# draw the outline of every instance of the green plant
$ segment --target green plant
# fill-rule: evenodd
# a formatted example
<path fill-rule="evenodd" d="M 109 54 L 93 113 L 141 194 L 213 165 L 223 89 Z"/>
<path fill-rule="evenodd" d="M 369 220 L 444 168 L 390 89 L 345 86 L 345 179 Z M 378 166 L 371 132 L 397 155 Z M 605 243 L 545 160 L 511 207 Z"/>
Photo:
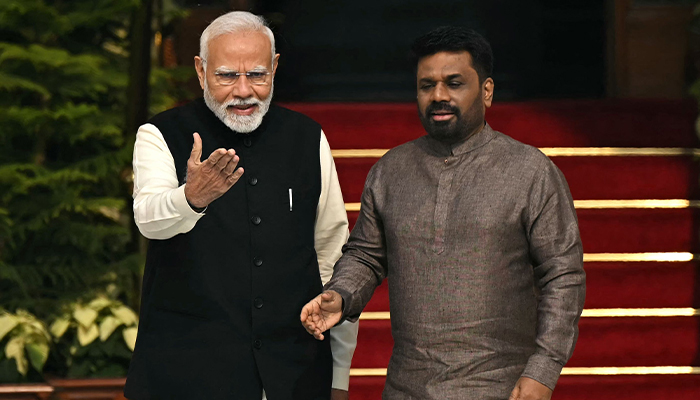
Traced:
<path fill-rule="evenodd" d="M 13 314 L 0 309 L 0 349 L 4 349 L 0 355 L 0 382 L 9 382 L 33 380 L 41 373 L 47 360 L 49 353 L 51 338 L 45 325 L 33 315 L 24 310 L 19 310 Z M 34 373 L 35 377 L 28 376 L 30 372 L 30 366 Z"/>
<path fill-rule="evenodd" d="M 138 320 L 136 313 L 120 302 L 104 296 L 99 296 L 87 304 L 75 303 L 66 307 L 66 312 L 51 324 L 50 331 L 55 341 L 55 356 L 51 367 L 57 375 L 69 377 L 96 377 L 125 376 L 135 343 Z"/>
<path fill-rule="evenodd" d="M 151 100 L 140 102 L 153 113 L 167 109 L 188 95 L 181 84 L 194 74 L 193 68 L 129 68 L 136 64 L 128 54 L 137 40 L 132 38 L 134 27 L 151 26 L 152 21 L 137 23 L 136 12 L 152 5 L 150 0 L 1 0 L 0 5 L 0 307 L 26 319 L 32 313 L 37 321 L 52 321 L 55 333 L 64 325 L 65 329 L 53 345 L 43 372 L 60 376 L 122 375 L 132 352 L 123 339 L 135 335 L 135 328 L 117 299 L 133 309 L 138 307 L 143 259 L 130 208 L 131 187 L 131 159 L 135 129 L 127 128 L 128 106 L 135 101 L 127 97 L 128 83 L 140 82 L 129 75 L 129 69 L 150 77 Z M 2 355 L 0 374 L 5 381 L 29 381 L 43 379 L 32 363 L 21 365 L 16 339 L 11 346 L 13 358 Z M 158 21 L 172 21 L 185 15 L 169 0 L 164 0 Z M 86 303 L 79 299 L 95 299 L 107 292 L 110 306 L 94 309 L 102 300 Z M 5 332 L 3 345 L 23 331 L 19 327 L 17 331 Z M 93 325 L 85 323 L 92 314 L 88 309 L 96 311 L 97 337 Z M 147 33 L 141 37 L 147 48 L 152 37 Z M 36 342 L 25 341 L 25 354 Z M 67 325 L 63 318 L 54 321 L 56 315 L 68 316 Z"/>
<path fill-rule="evenodd" d="M 0 157 L 0 303 L 9 310 L 28 309 L 41 318 L 55 314 L 62 305 L 103 290 L 108 285 L 117 283 L 122 301 L 137 308 L 143 260 L 139 252 L 139 238 L 134 233 L 130 204 L 131 157 L 135 132 L 126 132 L 127 86 L 129 80 L 130 18 L 144 0 L 2 0 L 0 4 Z M 179 84 L 193 75 L 193 69 L 156 69 L 150 73 L 152 87 L 150 107 L 153 113 L 171 107 L 186 94 Z M 170 8 L 167 18 L 182 16 Z"/>
<path fill-rule="evenodd" d="M 4 0 L 0 5 L 0 160 L 0 304 L 10 310 L 21 308 L 30 310 L 40 318 L 46 318 L 67 302 L 116 282 L 126 295 L 136 296 L 132 277 L 140 272 L 142 260 L 129 245 L 132 241 L 126 172 L 130 163 L 131 151 L 123 129 L 128 61 L 124 51 L 128 47 L 127 26 L 130 14 L 139 0 L 77 0 L 68 2 L 44 0 Z"/>

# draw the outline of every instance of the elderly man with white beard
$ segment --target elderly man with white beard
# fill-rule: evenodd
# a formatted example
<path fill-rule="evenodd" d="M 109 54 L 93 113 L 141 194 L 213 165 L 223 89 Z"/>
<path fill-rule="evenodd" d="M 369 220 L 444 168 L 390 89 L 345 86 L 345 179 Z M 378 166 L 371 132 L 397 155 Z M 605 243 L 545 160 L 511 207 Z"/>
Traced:
<path fill-rule="evenodd" d="M 347 217 L 329 145 L 320 126 L 304 115 L 270 104 L 279 56 L 275 51 L 274 36 L 263 19 L 246 12 L 233 12 L 215 19 L 202 34 L 195 65 L 204 97 L 155 116 L 138 130 L 134 153 L 134 217 L 140 232 L 150 239 L 144 275 L 139 333 L 124 392 L 128 399 L 271 399 L 347 399 L 350 363 L 356 342 L 357 325 L 349 322 L 331 330 L 330 340 L 319 342 L 308 335 L 298 319 L 298 309 L 321 292 L 348 236 Z"/>

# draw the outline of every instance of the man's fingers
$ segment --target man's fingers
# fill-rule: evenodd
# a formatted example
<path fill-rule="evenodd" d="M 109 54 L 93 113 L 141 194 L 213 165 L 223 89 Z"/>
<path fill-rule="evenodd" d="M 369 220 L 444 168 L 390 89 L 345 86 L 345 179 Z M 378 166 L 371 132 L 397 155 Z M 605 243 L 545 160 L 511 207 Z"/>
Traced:
<path fill-rule="evenodd" d="M 195 164 L 199 164 L 201 161 L 202 147 L 202 143 L 201 138 L 199 134 L 195 132 L 193 135 L 194 142 L 193 147 L 191 153 L 190 160 L 194 162 Z"/>
<path fill-rule="evenodd" d="M 240 160 L 238 156 L 235 155 L 235 151 L 231 150 L 230 149 L 228 154 L 233 154 L 226 164 L 222 170 L 222 173 L 226 175 L 231 175 L 235 170 Z M 220 166 L 223 162 L 223 158 L 219 163 Z"/>
<path fill-rule="evenodd" d="M 220 148 L 212 152 L 209 157 L 205 160 L 204 165 L 206 171 L 211 171 L 212 169 L 216 169 L 220 170 L 221 168 L 217 166 L 220 160 L 227 154 L 225 150 Z"/>
<path fill-rule="evenodd" d="M 223 171 L 226 169 L 230 162 L 235 156 L 235 151 L 231 149 L 227 151 L 225 149 L 222 154 L 218 149 L 215 157 L 219 158 L 216 163 L 216 169 Z"/>
<path fill-rule="evenodd" d="M 226 150 L 220 148 L 212 152 L 206 161 L 211 165 L 209 166 L 214 166 L 218 164 L 221 159 L 227 155 L 227 154 Z"/>
<path fill-rule="evenodd" d="M 235 172 L 227 177 L 228 182 L 231 186 L 237 182 L 243 174 L 244 172 L 243 168 L 238 168 Z"/>

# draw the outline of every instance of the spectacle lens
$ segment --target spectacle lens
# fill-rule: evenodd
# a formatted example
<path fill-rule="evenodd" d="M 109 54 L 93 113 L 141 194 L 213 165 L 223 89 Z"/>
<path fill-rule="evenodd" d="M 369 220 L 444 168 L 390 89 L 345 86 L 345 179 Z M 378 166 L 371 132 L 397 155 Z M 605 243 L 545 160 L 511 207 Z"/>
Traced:
<path fill-rule="evenodd" d="M 263 85 L 267 83 L 267 78 L 270 72 L 258 71 L 249 71 L 247 72 L 216 72 L 215 74 L 217 81 L 220 85 L 232 85 L 238 80 L 241 75 L 245 75 L 250 84 L 257 85 Z"/>

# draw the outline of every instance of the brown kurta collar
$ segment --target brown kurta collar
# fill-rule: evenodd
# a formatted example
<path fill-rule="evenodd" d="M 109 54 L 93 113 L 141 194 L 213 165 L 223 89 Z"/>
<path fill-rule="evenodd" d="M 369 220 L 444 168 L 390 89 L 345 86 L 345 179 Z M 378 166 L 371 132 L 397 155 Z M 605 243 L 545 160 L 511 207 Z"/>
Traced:
<path fill-rule="evenodd" d="M 484 127 L 477 133 L 460 142 L 451 145 L 447 145 L 439 141 L 434 139 L 427 135 L 420 138 L 415 142 L 423 149 L 430 154 L 442 157 L 449 156 L 458 156 L 479 148 L 491 141 L 496 135 L 495 131 L 490 127 L 488 123 L 485 123 Z"/>

